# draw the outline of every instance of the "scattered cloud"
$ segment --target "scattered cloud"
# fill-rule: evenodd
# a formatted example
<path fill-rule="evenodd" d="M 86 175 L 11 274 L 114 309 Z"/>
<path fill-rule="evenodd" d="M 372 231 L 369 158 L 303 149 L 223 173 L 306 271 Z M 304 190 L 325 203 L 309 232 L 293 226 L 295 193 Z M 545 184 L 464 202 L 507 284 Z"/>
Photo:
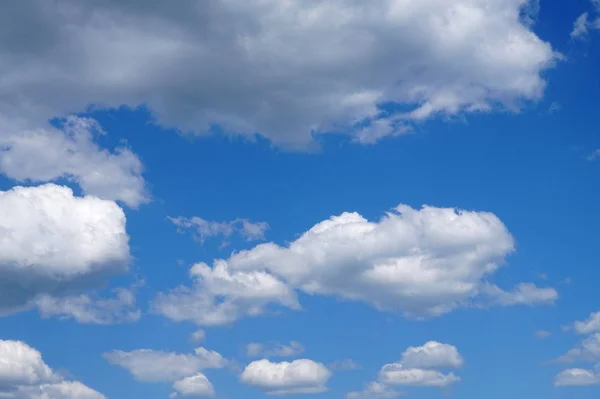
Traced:
<path fill-rule="evenodd" d="M 194 354 L 187 354 L 159 351 L 147 349 L 140 349 L 129 352 L 119 351 L 113 351 L 105 353 L 104 356 L 110 364 L 119 366 L 126 369 L 133 375 L 136 380 L 143 382 L 173 382 L 194 375 L 203 369 L 220 368 L 226 367 L 228 362 L 218 353 L 201 347 L 196 349 Z"/>
<path fill-rule="evenodd" d="M 64 319 L 73 319 L 82 324 L 100 324 L 104 325 L 122 323 L 137 322 L 141 316 L 141 311 L 137 308 L 134 292 L 128 289 L 117 289 L 115 298 L 107 299 L 94 299 L 87 295 L 61 297 L 43 296 L 36 301 L 36 305 L 42 317 L 50 317 L 57 316 Z"/>
<path fill-rule="evenodd" d="M 329 369 L 333 370 L 334 371 L 343 371 L 358 370 L 362 368 L 360 364 L 351 359 L 342 359 L 344 360 L 339 360 L 328 364 Z"/>
<path fill-rule="evenodd" d="M 332 375 L 331 371 L 322 364 L 308 359 L 301 359 L 288 362 L 273 363 L 265 358 L 251 363 L 245 368 L 241 374 L 240 378 L 243 383 L 257 388 L 268 394 L 277 395 L 308 393 L 316 393 L 323 392 L 327 390 L 326 384 Z"/>
<path fill-rule="evenodd" d="M 423 368 L 427 369 L 434 368 L 459 368 L 463 366 L 464 360 L 458 352 L 457 348 L 454 346 L 433 341 L 430 341 L 419 347 L 410 347 L 405 350 L 400 361 L 404 367 L 413 368 Z"/>
<path fill-rule="evenodd" d="M 93 306 L 82 297 L 70 303 L 64 296 L 88 288 L 99 288 L 111 275 L 127 271 L 130 258 L 125 213 L 115 202 L 91 196 L 77 197 L 70 188 L 51 184 L 46 184 L 35 187 L 16 187 L 7 191 L 0 191 L 0 293 L 0 314 L 8 314 L 40 304 L 42 312 L 52 314 L 83 310 L 92 311 Z M 96 304 L 94 311 L 105 311 L 113 305 L 112 301 Z"/>
<path fill-rule="evenodd" d="M 383 384 L 379 382 L 371 382 L 367 384 L 364 390 L 360 391 L 349 392 L 346 396 L 346 399 L 393 399 L 397 398 L 403 394 L 394 390 L 387 385 Z"/>
<path fill-rule="evenodd" d="M 574 322 L 573 327 L 577 334 L 585 335 L 590 334 L 596 332 L 600 332 L 600 312 L 594 312 L 596 313 L 591 313 L 587 319 L 583 321 L 578 321 Z"/>
<path fill-rule="evenodd" d="M 596 149 L 590 154 L 586 157 L 586 160 L 591 161 L 589 162 L 594 161 L 599 158 L 600 158 L 600 149 Z"/>
<path fill-rule="evenodd" d="M 246 346 L 246 355 L 249 357 L 261 357 L 265 358 L 278 357 L 294 357 L 304 352 L 304 346 L 298 342 L 292 340 L 289 345 L 277 344 L 266 345 L 259 343 L 251 343 Z"/>
<path fill-rule="evenodd" d="M 550 331 L 542 330 L 538 330 L 536 331 L 535 332 L 535 336 L 539 339 L 545 339 L 549 338 L 552 334 Z"/>
<path fill-rule="evenodd" d="M 590 26 L 589 17 L 589 12 L 584 12 L 578 17 L 574 23 L 573 29 L 571 33 L 571 38 L 577 39 L 586 36 L 588 33 L 588 27 Z"/>
<path fill-rule="evenodd" d="M 195 331 L 190 335 L 190 338 L 192 341 L 197 343 L 204 342 L 206 337 L 205 331 L 203 329 L 199 329 Z"/>
<path fill-rule="evenodd" d="M 79 185 L 86 194 L 110 200 L 120 201 L 134 209 L 150 200 L 142 175 L 143 165 L 137 156 L 126 147 L 119 147 L 113 152 L 101 148 L 94 138 L 105 134 L 98 122 L 93 119 L 74 116 L 69 116 L 62 121 L 58 128 L 52 126 L 13 133 L 3 131 L 0 137 L 0 173 L 19 182 L 48 182 L 66 179 Z M 2 127 L 2 112 L 0 108 L 0 130 Z"/>
<path fill-rule="evenodd" d="M 580 361 L 587 361 L 589 362 L 600 361 L 600 333 L 595 333 L 584 339 L 574 348 L 570 350 L 564 355 L 558 358 L 557 361 L 570 363 Z"/>
<path fill-rule="evenodd" d="M 541 74 L 553 66 L 558 56 L 549 43 L 540 39 L 530 28 L 537 12 L 536 1 L 473 0 L 413 2 L 409 5 L 391 1 L 367 3 L 343 0 L 323 3 L 294 0 L 282 8 L 279 1 L 226 1 L 207 4 L 184 0 L 166 6 L 160 1 L 144 2 L 144 7 L 116 1 L 94 4 L 73 0 L 58 0 L 42 7 L 39 0 L 23 0 L 3 14 L 0 21 L 5 28 L 4 42 L 12 44 L 1 49 L 3 83 L 0 99 L 0 130 L 14 132 L 31 131 L 44 126 L 49 119 L 94 108 L 147 105 L 159 124 L 186 132 L 208 133 L 215 124 L 227 131 L 253 138 L 257 132 L 286 148 L 309 148 L 314 132 L 344 131 L 353 136 L 360 125 L 381 121 L 391 127 L 384 134 L 393 135 L 411 121 L 442 115 L 489 111 L 499 103 L 513 110 L 522 99 L 536 100 L 542 96 L 546 83 Z M 395 116 L 377 106 L 390 103 L 404 104 L 409 111 Z M 374 141 L 367 136 L 357 141 Z"/>
<path fill-rule="evenodd" d="M 40 352 L 21 341 L 5 340 L 0 340 L 0 387 L 0 397 L 8 399 L 44 399 L 48 398 L 57 399 L 107 399 L 105 396 L 77 381 L 65 381 L 62 376 L 52 370 L 44 361 Z"/>
<path fill-rule="evenodd" d="M 569 369 L 561 371 L 554 379 L 554 385 L 558 387 L 573 386 L 581 386 L 600 385 L 600 373 L 594 370 L 590 370 L 582 369 L 574 368 L 576 369 Z"/>
<path fill-rule="evenodd" d="M 170 395 L 171 398 L 178 397 L 211 397 L 215 395 L 215 392 L 213 386 L 205 375 L 201 373 L 198 373 L 192 376 L 184 378 L 173 383 L 173 389 L 176 391 Z"/>
<path fill-rule="evenodd" d="M 241 235 L 247 242 L 262 240 L 264 239 L 265 233 L 269 228 L 268 222 L 253 222 L 246 219 L 239 219 L 229 222 L 220 222 L 208 221 L 198 217 L 184 218 L 186 217 L 167 218 L 177 226 L 180 231 L 189 230 L 193 230 L 195 239 L 203 245 L 207 238 L 220 236 L 227 240 L 232 234 L 237 233 Z"/>
<path fill-rule="evenodd" d="M 460 381 L 460 377 L 456 376 L 452 373 L 444 374 L 436 370 L 412 369 L 405 368 L 400 364 L 386 364 L 379 373 L 379 379 L 380 381 L 389 385 L 396 385 L 422 387 L 434 387 L 443 388 Z"/>
<path fill-rule="evenodd" d="M 212 267 L 205 263 L 196 264 L 189 273 L 195 281 L 195 287 L 180 287 L 168 293 L 161 293 L 154 303 L 155 311 L 177 321 L 191 320 L 200 325 L 231 323 L 240 317 L 262 314 L 270 303 L 299 310 L 295 290 L 348 300 L 366 302 L 381 310 L 399 312 L 409 316 L 428 317 L 444 314 L 458 307 L 476 304 L 492 304 L 504 306 L 545 304 L 554 302 L 558 295 L 553 288 L 539 288 L 532 284 L 519 284 L 511 291 L 505 291 L 487 282 L 504 263 L 505 257 L 514 251 L 514 240 L 502 222 L 491 213 L 425 206 L 419 210 L 401 204 L 377 222 L 368 221 L 357 213 L 344 213 L 321 222 L 284 247 L 271 242 L 262 244 L 251 249 L 233 253 L 228 259 L 215 260 Z"/>

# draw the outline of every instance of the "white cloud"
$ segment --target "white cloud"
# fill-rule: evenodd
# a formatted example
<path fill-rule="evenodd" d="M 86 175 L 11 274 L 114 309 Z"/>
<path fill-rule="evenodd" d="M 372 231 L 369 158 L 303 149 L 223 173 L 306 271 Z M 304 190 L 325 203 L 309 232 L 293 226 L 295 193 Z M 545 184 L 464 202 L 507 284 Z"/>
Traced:
<path fill-rule="evenodd" d="M 36 301 L 36 306 L 43 317 L 47 317 L 58 316 L 66 319 L 71 318 L 82 324 L 100 324 L 104 325 L 111 324 L 133 322 L 138 321 L 141 315 L 141 311 L 137 308 L 134 293 L 127 289 L 117 289 L 115 298 L 109 299 L 94 299 L 86 295 L 72 296 L 56 298 L 49 296 L 43 296 Z"/>
<path fill-rule="evenodd" d="M 554 377 L 554 385 L 559 387 L 570 386 L 579 386 L 600 385 L 600 373 L 592 370 L 580 369 L 577 368 L 573 369 L 567 369 L 562 371 Z"/>
<path fill-rule="evenodd" d="M 94 138 L 104 133 L 97 121 L 88 118 L 69 116 L 59 128 L 49 127 L 15 133 L 0 132 L 0 173 L 20 182 L 47 182 L 65 178 L 79 184 L 85 193 L 106 199 L 121 201 L 131 207 L 136 207 L 143 203 L 148 202 L 149 198 L 142 175 L 143 167 L 137 156 L 124 146 L 113 152 L 100 148 Z M 0 130 L 4 126 L 0 122 Z"/>
<path fill-rule="evenodd" d="M 381 310 L 401 312 L 412 317 L 437 316 L 459 307 L 475 304 L 520 305 L 552 303 L 558 296 L 553 288 L 538 288 L 532 284 L 519 284 L 513 291 L 507 292 L 487 282 L 514 250 L 514 240 L 502 222 L 494 214 L 426 206 L 418 210 L 401 204 L 378 222 L 368 221 L 357 213 L 344 213 L 319 223 L 286 246 L 267 242 L 251 249 L 234 253 L 226 260 L 215 260 L 212 267 L 202 262 L 192 267 L 191 276 L 197 281 L 194 288 L 180 288 L 168 294 L 161 294 L 155 302 L 155 310 L 176 321 L 190 320 L 200 324 L 220 324 L 233 321 L 242 316 L 260 314 L 269 303 L 298 309 L 294 288 L 309 294 L 327 295 L 347 300 L 366 302 Z M 223 300 L 216 303 L 217 295 Z"/>
<path fill-rule="evenodd" d="M 190 275 L 196 284 L 191 288 L 183 286 L 168 293 L 160 293 L 152 304 L 153 311 L 176 321 L 191 321 L 199 325 L 220 325 L 232 323 L 242 317 L 262 315 L 265 311 L 269 304 L 275 304 L 294 309 L 300 309 L 296 294 L 293 289 L 272 275 L 262 271 L 240 272 L 231 272 L 226 262 L 219 262 L 212 268 L 202 262 L 192 267 Z"/>
<path fill-rule="evenodd" d="M 404 367 L 411 368 L 423 368 L 427 369 L 434 368 L 459 368 L 463 366 L 464 361 L 455 346 L 432 341 L 430 341 L 419 347 L 409 347 L 403 354 L 400 362 Z"/>
<path fill-rule="evenodd" d="M 570 350 L 564 355 L 558 358 L 557 361 L 562 362 L 567 362 L 569 363 L 579 361 L 590 361 L 588 362 L 600 361 L 600 333 L 595 333 L 586 338 L 582 341 L 574 348 Z"/>
<path fill-rule="evenodd" d="M 587 319 L 583 321 L 578 321 L 574 322 L 573 326 L 576 333 L 584 335 L 590 334 L 596 332 L 600 332 L 600 312 L 594 312 L 596 313 L 591 313 Z"/>
<path fill-rule="evenodd" d="M 216 395 L 212 385 L 205 375 L 201 373 L 198 373 L 192 376 L 176 381 L 173 385 L 173 389 L 176 391 L 171 395 L 172 398 L 177 396 L 188 397 L 210 397 Z"/>
<path fill-rule="evenodd" d="M 379 374 L 379 380 L 384 383 L 391 385 L 416 386 L 421 387 L 437 387 L 442 388 L 460 381 L 460 378 L 452 373 L 444 374 L 436 370 L 430 370 L 405 368 L 398 363 L 384 365 Z"/>
<path fill-rule="evenodd" d="M 190 229 L 194 231 L 195 239 L 203 244 L 208 237 L 222 236 L 225 239 L 229 238 L 233 233 L 238 233 L 249 242 L 264 239 L 265 232 L 270 228 L 267 222 L 253 222 L 246 219 L 237 219 L 230 222 L 222 222 L 208 221 L 198 217 L 184 218 L 186 217 L 176 217 L 178 218 L 169 217 L 168 219 L 178 227 L 182 231 L 185 229 Z"/>
<path fill-rule="evenodd" d="M 16 187 L 8 191 L 0 191 L 0 293 L 0 313 L 6 314 L 33 306 L 40 295 L 60 296 L 85 288 L 96 288 L 112 274 L 126 271 L 130 259 L 125 214 L 114 202 L 90 196 L 76 197 L 69 188 L 50 184 L 36 187 Z"/>
<path fill-rule="evenodd" d="M 251 363 L 244 369 L 240 377 L 241 381 L 244 383 L 258 388 L 269 394 L 280 395 L 286 394 L 317 393 L 327 391 L 326 384 L 332 373 L 323 364 L 307 359 L 301 359 L 290 362 L 273 363 L 266 359 L 262 359 Z"/>
<path fill-rule="evenodd" d="M 190 339 L 194 342 L 202 342 L 206 339 L 206 335 L 204 330 L 203 329 L 199 329 L 195 331 L 190 335 Z"/>
<path fill-rule="evenodd" d="M 344 360 L 339 360 L 328 364 L 328 366 L 331 370 L 338 371 L 344 371 L 357 370 L 363 368 L 357 362 L 351 359 L 342 359 Z"/>
<path fill-rule="evenodd" d="M 600 157 L 600 149 L 595 149 L 591 154 L 586 157 L 586 161 L 587 160 L 591 162 L 594 161 Z M 599 24 L 599 28 L 600 30 L 600 26 Z"/>
<path fill-rule="evenodd" d="M 118 351 L 105 352 L 104 356 L 111 364 L 120 366 L 128 370 L 133 375 L 136 380 L 144 382 L 173 382 L 191 376 L 204 369 L 215 368 L 223 368 L 227 366 L 227 360 L 222 357 L 219 353 L 202 348 L 197 348 L 194 354 L 185 354 L 144 349 L 135 350 L 130 352 Z"/>
<path fill-rule="evenodd" d="M 304 352 L 304 348 L 303 345 L 295 341 L 291 341 L 289 345 L 277 344 L 266 345 L 259 343 L 251 343 L 246 346 L 246 353 L 248 357 L 262 357 L 266 358 L 275 357 L 294 357 Z"/>
<path fill-rule="evenodd" d="M 572 38 L 580 38 L 588 34 L 588 27 L 590 26 L 589 17 L 589 12 L 585 12 L 579 16 L 574 23 L 573 28 L 571 35 Z"/>
<path fill-rule="evenodd" d="M 40 352 L 21 341 L 0 340 L 0 397 L 8 399 L 106 399 L 105 396 L 79 382 L 73 381 L 64 381 L 60 375 L 54 372 L 43 360 Z"/>
<path fill-rule="evenodd" d="M 395 399 L 402 394 L 390 388 L 389 386 L 379 382 L 372 382 L 367 384 L 364 390 L 360 391 L 349 392 L 346 396 L 346 399 Z"/>
<path fill-rule="evenodd" d="M 1 15 L 2 43 L 11 43 L 1 49 L 0 131 L 17 122 L 22 129 L 37 129 L 53 117 L 83 110 L 92 103 L 95 108 L 147 104 L 159 123 L 186 131 L 205 132 L 214 124 L 250 137 L 259 132 L 275 142 L 292 147 L 304 147 L 311 141 L 311 131 L 343 130 L 363 120 L 381 120 L 393 127 L 385 134 L 391 135 L 405 127 L 403 120 L 428 118 L 439 113 L 450 114 L 488 110 L 499 102 L 511 107 L 523 99 L 539 99 L 546 84 L 540 74 L 557 59 L 550 44 L 535 35 L 526 16 L 535 15 L 534 0 L 430 0 L 426 1 L 390 0 L 371 2 L 340 0 L 327 2 L 287 1 L 283 7 L 279 0 L 229 0 L 208 4 L 199 0 L 180 1 L 167 5 L 162 1 L 150 0 L 137 7 L 128 2 L 108 0 L 95 4 L 73 0 L 59 0 L 48 4 L 43 0 L 22 0 Z M 394 102 L 407 105 L 408 114 L 390 117 L 377 111 L 377 103 Z M 364 135 L 360 140 L 373 141 Z"/>

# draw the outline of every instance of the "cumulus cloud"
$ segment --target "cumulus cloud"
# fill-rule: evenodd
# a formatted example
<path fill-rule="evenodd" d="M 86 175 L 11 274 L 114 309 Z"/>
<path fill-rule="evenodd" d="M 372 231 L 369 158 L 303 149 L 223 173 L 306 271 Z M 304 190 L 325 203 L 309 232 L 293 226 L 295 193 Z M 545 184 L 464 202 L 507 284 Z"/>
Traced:
<path fill-rule="evenodd" d="M 104 356 L 111 364 L 119 366 L 126 369 L 133 375 L 136 380 L 144 382 L 173 382 L 196 374 L 201 370 L 206 369 L 223 368 L 227 366 L 227 360 L 222 357 L 219 353 L 201 347 L 196 349 L 194 354 L 187 354 L 159 351 L 147 349 L 140 349 L 129 352 L 119 351 L 118 350 L 105 353 Z"/>
<path fill-rule="evenodd" d="M 573 28 L 571 35 L 572 38 L 580 38 L 588 34 L 588 28 L 590 25 L 589 16 L 589 12 L 584 12 L 578 17 L 574 23 Z"/>
<path fill-rule="evenodd" d="M 73 319 L 82 324 L 100 324 L 104 325 L 120 323 L 134 322 L 139 320 L 141 313 L 137 306 L 134 294 L 131 290 L 125 289 L 117 289 L 115 298 L 107 299 L 96 299 L 86 295 L 71 296 L 58 298 L 49 296 L 42 296 L 35 302 L 40 314 L 44 317 L 58 316 L 64 319 Z"/>
<path fill-rule="evenodd" d="M 379 382 L 372 382 L 367 384 L 363 391 L 358 391 L 350 392 L 346 395 L 346 399 L 394 399 L 400 396 L 402 394 L 394 390 L 387 385 Z"/>
<path fill-rule="evenodd" d="M 573 386 L 579 386 L 600 385 L 600 373 L 594 370 L 590 370 L 575 368 L 561 371 L 554 379 L 554 385 L 558 387 Z"/>
<path fill-rule="evenodd" d="M 113 152 L 101 148 L 94 139 L 104 133 L 97 121 L 89 118 L 70 116 L 65 119 L 58 128 L 51 126 L 12 133 L 4 131 L 0 112 L 0 172 L 10 178 L 20 182 L 46 182 L 67 179 L 78 184 L 85 193 L 105 199 L 120 201 L 131 207 L 137 207 L 141 204 L 148 202 L 149 198 L 142 175 L 143 169 L 142 163 L 135 154 L 125 147 L 119 147 Z"/>
<path fill-rule="evenodd" d="M 436 370 L 413 369 L 407 368 L 397 363 L 385 365 L 379 373 L 379 380 L 384 383 L 391 385 L 416 386 L 421 387 L 435 387 L 442 388 L 460 381 L 460 378 L 452 373 L 444 374 Z"/>
<path fill-rule="evenodd" d="M 10 399 L 106 399 L 105 396 L 77 381 L 65 381 L 60 375 L 56 373 L 43 361 L 41 353 L 22 341 L 0 340 L 0 397 Z"/>
<path fill-rule="evenodd" d="M 556 360 L 560 362 L 567 362 L 569 363 L 579 361 L 590 361 L 588 362 L 600 361 L 600 333 L 595 333 L 584 339 L 574 348 L 570 350 L 565 354 Z"/>
<path fill-rule="evenodd" d="M 115 202 L 91 196 L 77 197 L 69 188 L 52 184 L 47 184 L 36 187 L 16 187 L 7 191 L 0 191 L 0 314 L 6 314 L 32 307 L 39 301 L 43 310 L 50 311 L 67 310 L 67 300 L 59 299 L 53 300 L 46 297 L 61 297 L 85 288 L 97 288 L 110 275 L 126 271 L 130 258 L 125 214 Z M 100 306 L 107 310 L 108 302 Z"/>
<path fill-rule="evenodd" d="M 455 346 L 441 343 L 434 341 L 429 341 L 422 346 L 416 347 L 408 347 L 403 354 L 400 362 L 406 367 L 413 368 L 459 368 L 463 366 L 464 361 Z"/>
<path fill-rule="evenodd" d="M 175 392 L 171 394 L 171 398 L 180 396 L 183 397 L 210 397 L 216 395 L 212 385 L 205 375 L 201 373 L 198 373 L 192 376 L 176 381 L 173 385 Z"/>
<path fill-rule="evenodd" d="M 182 287 L 172 292 L 160 295 L 155 302 L 155 310 L 177 321 L 190 320 L 200 324 L 221 324 L 245 315 L 260 314 L 269 303 L 298 309 L 294 290 L 298 289 L 309 294 L 331 296 L 346 300 L 366 302 L 379 309 L 418 317 L 437 316 L 462 306 L 493 304 L 504 306 L 552 303 L 558 297 L 554 288 L 539 288 L 532 284 L 519 284 L 511 291 L 504 291 L 488 281 L 514 250 L 514 240 L 502 222 L 491 213 L 425 206 L 419 210 L 402 204 L 374 223 L 355 213 L 345 213 L 320 222 L 284 247 L 271 242 L 232 254 L 228 259 L 215 260 L 212 267 L 202 262 L 192 268 L 191 275 L 196 281 L 196 287 Z M 223 300 L 214 302 L 217 295 Z"/>
<path fill-rule="evenodd" d="M 225 262 L 219 262 L 212 268 L 202 262 L 192 267 L 190 275 L 196 284 L 192 287 L 181 286 L 167 293 L 160 293 L 152 304 L 153 311 L 176 321 L 191 321 L 199 325 L 206 325 L 211 326 L 229 324 L 243 317 L 251 317 L 260 315 L 265 313 L 267 307 L 274 304 L 294 309 L 299 309 L 296 292 L 290 287 L 271 274 L 261 271 L 242 272 L 238 271 L 232 272 Z"/>
<path fill-rule="evenodd" d="M 240 234 L 246 241 L 250 242 L 264 239 L 265 232 L 270 228 L 267 222 L 253 222 L 247 219 L 238 219 L 228 222 L 222 222 L 208 221 L 199 217 L 193 217 L 189 218 L 181 217 L 169 217 L 168 219 L 177 226 L 180 231 L 186 230 L 193 230 L 195 239 L 202 244 L 203 244 L 208 237 L 222 236 L 225 240 L 235 233 Z"/>
<path fill-rule="evenodd" d="M 289 345 L 279 344 L 273 344 L 267 345 L 259 343 L 249 343 L 246 347 L 246 353 L 248 357 L 262 357 L 266 358 L 275 357 L 291 357 L 296 356 L 304 352 L 304 346 L 298 342 L 292 340 Z"/>
<path fill-rule="evenodd" d="M 317 393 L 327 391 L 326 384 L 332 374 L 330 370 L 322 364 L 308 359 L 301 359 L 290 362 L 273 363 L 266 359 L 251 362 L 241 373 L 240 380 L 247 385 L 253 386 L 269 394 L 278 395 L 308 393 Z"/>
<path fill-rule="evenodd" d="M 147 105 L 159 124 L 201 134 L 217 124 L 229 132 L 252 136 L 257 132 L 282 145 L 304 149 L 311 141 L 311 132 L 349 131 L 357 140 L 371 142 L 379 137 L 402 133 L 408 121 L 463 112 L 489 111 L 498 103 L 514 108 L 522 100 L 535 100 L 541 97 L 546 83 L 540 73 L 552 66 L 557 57 L 550 44 L 540 39 L 530 28 L 536 0 L 434 0 L 426 1 L 388 0 L 368 3 L 345 0 L 325 2 L 287 1 L 283 7 L 279 0 L 221 1 L 184 0 L 174 3 L 152 0 L 144 2 L 105 0 L 93 4 L 74 0 L 22 0 L 1 15 L 2 43 L 10 43 L 1 49 L 0 131 L 18 123 L 20 130 L 37 129 L 51 118 L 85 110 L 90 104 L 96 108 Z M 393 115 L 377 105 L 393 103 L 405 105 L 408 112 Z M 387 126 L 371 130 L 375 136 L 357 134 L 371 125 Z"/>

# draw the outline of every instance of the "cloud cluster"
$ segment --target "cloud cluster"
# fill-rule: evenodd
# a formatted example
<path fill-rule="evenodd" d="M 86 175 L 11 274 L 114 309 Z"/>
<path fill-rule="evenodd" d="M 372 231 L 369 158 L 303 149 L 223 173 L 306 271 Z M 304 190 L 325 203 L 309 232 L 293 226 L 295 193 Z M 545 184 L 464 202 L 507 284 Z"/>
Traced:
<path fill-rule="evenodd" d="M 326 384 L 332 374 L 330 370 L 322 364 L 308 359 L 301 359 L 290 362 L 285 362 L 275 363 L 265 359 L 251 362 L 241 373 L 240 380 L 245 384 L 256 387 L 269 394 L 276 395 L 296 394 L 305 393 L 316 393 L 323 392 L 327 390 Z"/>
<path fill-rule="evenodd" d="M 392 398 L 399 396 L 398 392 L 390 387 L 395 386 L 426 387 L 444 388 L 462 380 L 453 373 L 445 374 L 437 369 L 457 369 L 462 367 L 465 362 L 455 346 L 434 341 L 429 341 L 422 346 L 406 348 L 399 362 L 384 365 L 379 372 L 377 381 L 369 383 L 363 391 L 350 392 L 346 395 L 347 399 Z"/>
<path fill-rule="evenodd" d="M 287 1 L 283 7 L 278 0 L 229 0 L 214 2 L 187 0 L 168 3 L 158 1 L 104 0 L 92 3 L 73 0 L 21 0 L 0 15 L 2 50 L 0 94 L 0 131 L 20 132 L 40 129 L 51 118 L 85 110 L 90 104 L 96 108 L 147 105 L 161 125 L 201 133 L 218 124 L 229 132 L 252 136 L 258 132 L 278 144 L 302 149 L 311 143 L 311 132 L 348 131 L 357 141 L 370 142 L 406 131 L 406 123 L 440 114 L 452 115 L 463 112 L 487 111 L 500 104 L 515 108 L 521 100 L 539 99 L 546 84 L 540 73 L 553 65 L 556 56 L 550 44 L 541 40 L 530 28 L 537 0 L 430 0 L 426 1 L 388 0 L 367 3 L 345 0 L 324 2 Z M 399 103 L 408 111 L 393 115 L 379 104 Z"/>
<path fill-rule="evenodd" d="M 514 249 L 514 240 L 502 222 L 494 214 L 426 206 L 418 210 L 401 204 L 374 223 L 355 213 L 344 213 L 320 222 L 284 247 L 271 242 L 232 254 L 228 259 L 215 260 L 212 267 L 205 263 L 195 264 L 190 273 L 195 282 L 192 287 L 180 287 L 170 292 L 160 294 L 154 302 L 154 310 L 176 321 L 189 320 L 201 325 L 230 323 L 241 317 L 262 314 L 273 305 L 299 309 L 295 291 L 300 290 L 308 294 L 330 296 L 345 300 L 365 302 L 381 310 L 400 312 L 409 316 L 423 317 L 440 315 L 462 306 L 496 305 L 503 306 L 553 303 L 558 296 L 554 288 L 539 288 L 532 284 L 520 284 L 508 292 L 490 283 L 490 279 Z"/>
<path fill-rule="evenodd" d="M 69 188 L 52 184 L 33 187 L 16 187 L 7 191 L 0 191 L 0 314 L 7 314 L 37 306 L 46 315 L 61 314 L 83 319 L 86 312 L 96 313 L 96 318 L 110 318 L 107 311 L 120 309 L 115 301 L 101 301 L 96 303 L 85 296 L 65 298 L 84 289 L 100 287 L 110 276 L 127 270 L 130 257 L 125 214 L 115 202 L 91 196 L 77 197 Z M 117 302 L 126 300 L 131 304 L 132 298 L 122 294 Z"/>
<path fill-rule="evenodd" d="M 0 340 L 0 397 L 10 399 L 107 399 L 104 395 L 76 381 L 67 381 L 61 376 L 53 371 L 43 360 L 40 352 L 21 341 Z"/>
<path fill-rule="evenodd" d="M 141 349 L 128 352 L 115 350 L 104 354 L 109 363 L 126 369 L 133 375 L 136 380 L 143 382 L 172 382 L 174 391 L 171 397 L 180 396 L 214 396 L 214 390 L 209 380 L 199 371 L 207 369 L 220 369 L 227 366 L 228 361 L 217 352 L 208 350 L 202 347 L 198 347 L 193 354 L 188 354 Z"/>
<path fill-rule="evenodd" d="M 180 231 L 189 230 L 193 230 L 194 238 L 203 245 L 207 238 L 218 236 L 222 236 L 224 239 L 228 239 L 232 234 L 236 233 L 240 235 L 248 242 L 260 240 L 264 239 L 265 232 L 270 228 L 267 222 L 253 222 L 247 219 L 238 219 L 228 222 L 220 222 L 210 221 L 197 217 L 185 218 L 187 217 L 169 217 L 168 219 L 177 226 Z M 226 240 L 223 244 L 227 244 Z"/>
<path fill-rule="evenodd" d="M 600 385 L 600 312 L 591 313 L 587 320 L 581 321 L 577 321 L 573 323 L 573 329 L 578 335 L 587 335 L 577 346 L 569 350 L 568 352 L 556 359 L 557 362 L 566 363 L 589 363 L 596 364 L 593 369 L 572 368 L 563 370 L 554 377 L 554 386 L 571 386 Z"/>

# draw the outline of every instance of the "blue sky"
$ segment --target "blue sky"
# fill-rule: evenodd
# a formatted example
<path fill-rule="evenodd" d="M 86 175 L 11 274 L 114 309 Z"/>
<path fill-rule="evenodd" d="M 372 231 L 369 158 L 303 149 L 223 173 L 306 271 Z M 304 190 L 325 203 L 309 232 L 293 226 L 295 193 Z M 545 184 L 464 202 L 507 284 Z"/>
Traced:
<path fill-rule="evenodd" d="M 62 0 L 49 5 L 39 0 L 28 0 L 8 6 L 2 15 L 0 112 L 0 399 L 97 399 L 191 397 L 262 398 L 271 396 L 362 399 L 391 398 L 596 398 L 600 390 L 600 318 L 597 258 L 600 146 L 596 117 L 600 92 L 600 5 L 599 1 L 435 0 L 419 3 L 396 0 L 368 6 L 345 0 L 320 3 L 222 0 L 209 7 L 193 0 L 175 4 L 102 1 L 93 6 Z"/>

